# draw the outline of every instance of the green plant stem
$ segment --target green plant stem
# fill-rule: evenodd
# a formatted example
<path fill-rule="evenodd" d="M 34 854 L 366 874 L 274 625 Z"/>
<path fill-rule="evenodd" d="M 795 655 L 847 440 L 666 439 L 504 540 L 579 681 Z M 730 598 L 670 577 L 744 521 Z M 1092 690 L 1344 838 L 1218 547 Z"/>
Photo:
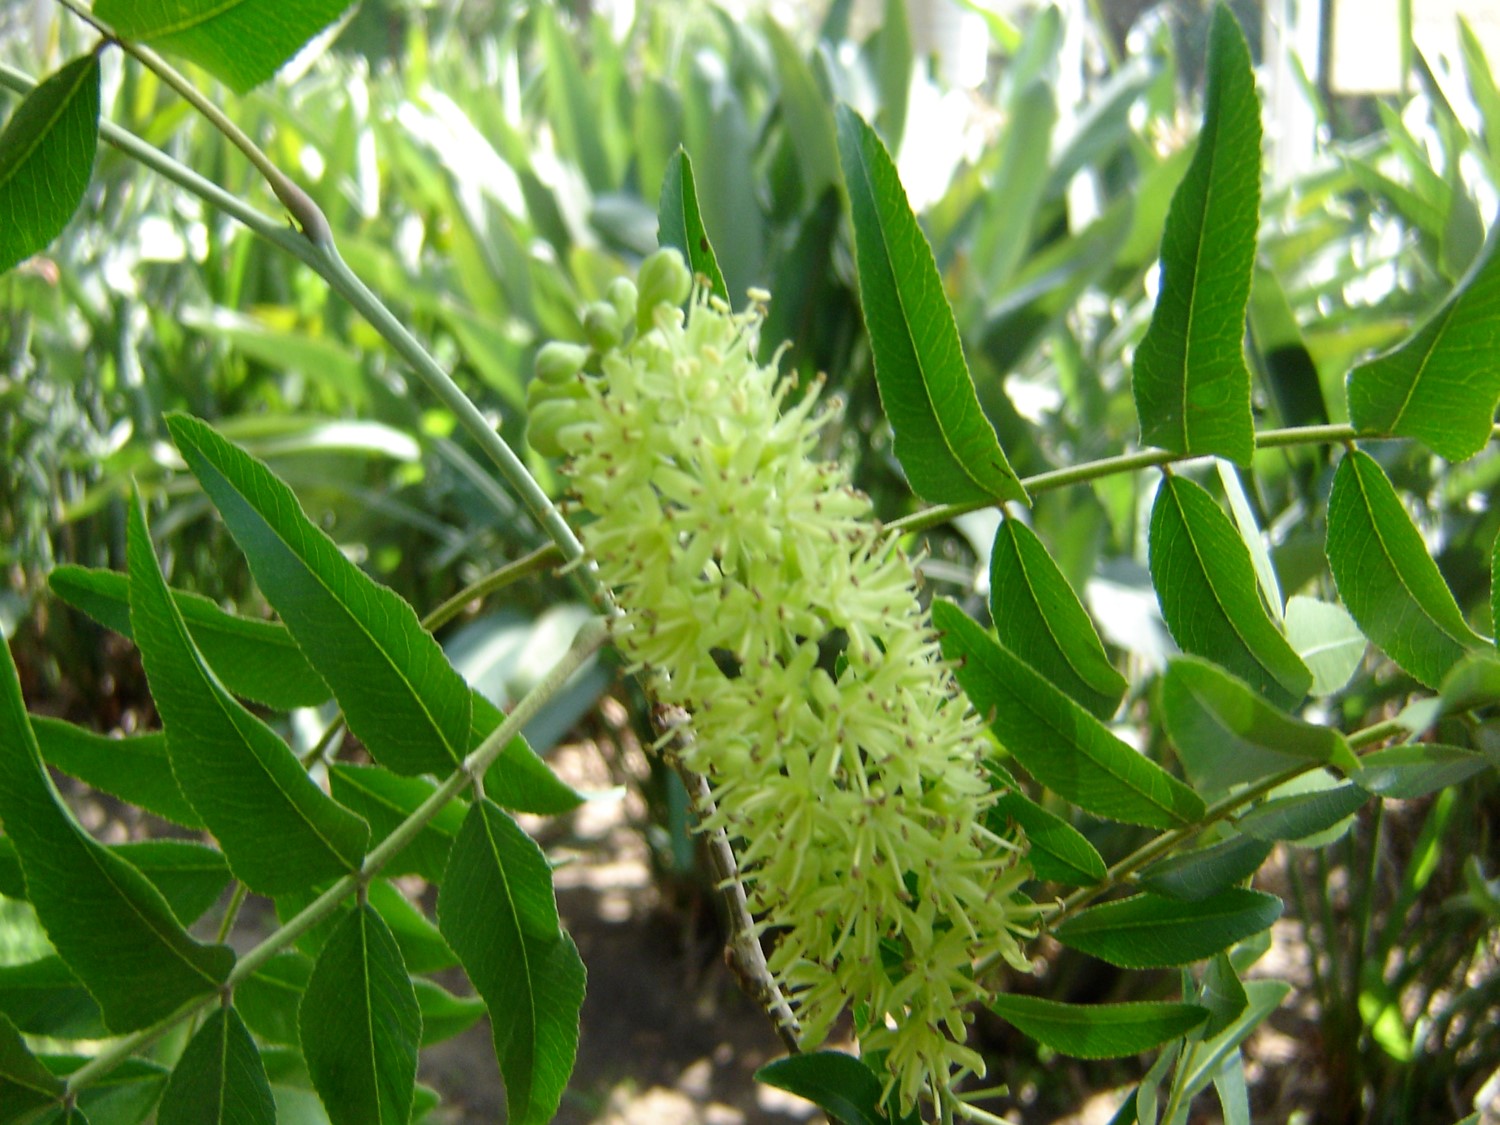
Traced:
<path fill-rule="evenodd" d="M 1186 1093 L 1187 1081 L 1192 1069 L 1192 1065 L 1202 1045 L 1202 1040 L 1195 1040 L 1188 1044 L 1186 1052 L 1178 1062 L 1174 1072 L 1174 1078 L 1166 1105 L 1158 1119 L 1162 1122 L 1171 1124 L 1182 1105 L 1182 1100 Z"/>
<path fill-rule="evenodd" d="M 236 961 L 221 990 L 195 999 L 153 1025 L 115 1040 L 66 1079 L 64 1098 L 76 1094 L 184 1020 L 195 1017 L 339 907 L 343 900 L 366 886 L 388 862 L 414 839 L 460 791 L 478 780 L 509 743 L 606 640 L 609 627 L 604 619 L 595 618 L 585 624 L 569 649 L 536 687 L 520 700 L 502 722 L 432 794 L 366 856 L 358 871 L 341 877 L 308 906 Z"/>

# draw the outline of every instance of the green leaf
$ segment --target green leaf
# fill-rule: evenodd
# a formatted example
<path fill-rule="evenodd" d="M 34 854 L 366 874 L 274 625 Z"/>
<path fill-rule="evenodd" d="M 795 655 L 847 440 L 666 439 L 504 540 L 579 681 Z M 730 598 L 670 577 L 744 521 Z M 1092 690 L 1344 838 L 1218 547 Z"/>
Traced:
<path fill-rule="evenodd" d="M 729 298 L 725 282 L 700 214 L 691 159 L 680 146 L 668 164 L 659 199 L 658 212 L 658 242 L 661 247 L 674 247 L 681 251 L 694 275 L 708 278 L 712 293 L 727 302 Z"/>
<path fill-rule="evenodd" d="M 61 1098 L 64 1088 L 63 1083 L 32 1055 L 15 1024 L 0 1014 L 0 1123 L 20 1122 L 36 1110 Z"/>
<path fill-rule="evenodd" d="M 368 886 L 368 900 L 391 932 L 401 952 L 403 961 L 409 974 L 424 974 L 437 972 L 458 964 L 457 959 L 437 928 L 428 919 L 424 913 L 387 879 L 376 879 Z"/>
<path fill-rule="evenodd" d="M 275 1125 L 278 1118 L 267 1076 L 257 1047 L 239 1014 L 232 1008 L 219 1007 L 205 1021 L 182 1054 L 167 1085 L 157 1116 L 158 1125 Z"/>
<path fill-rule="evenodd" d="M 484 785 L 487 796 L 502 808 L 545 815 L 558 815 L 571 811 L 584 803 L 585 798 L 559 779 L 551 769 L 532 749 L 522 735 L 515 735 L 486 772 Z M 477 689 L 472 692 L 473 729 L 469 749 L 476 749 L 487 736 L 502 723 L 504 716 L 496 706 Z"/>
<path fill-rule="evenodd" d="M 126 843 L 109 847 L 112 853 L 128 862 L 149 879 L 163 895 L 174 914 L 184 926 L 190 926 L 215 904 L 232 877 L 230 868 L 222 852 L 206 845 L 183 840 L 160 839 Z"/>
<path fill-rule="evenodd" d="M 888 1119 L 882 1107 L 882 1080 L 861 1060 L 845 1053 L 825 1050 L 795 1055 L 776 1060 L 760 1068 L 754 1076 L 758 1082 L 787 1091 L 814 1103 L 840 1125 L 888 1125 Z"/>
<path fill-rule="evenodd" d="M 1162 680 L 1160 701 L 1166 730 L 1195 789 L 1215 795 L 1237 783 L 1257 781 L 1303 763 L 1335 764 L 1349 772 L 1358 766 L 1342 735 L 1335 729 L 1299 720 L 1271 705 L 1248 686 L 1213 663 L 1194 657 L 1173 658 Z"/>
<path fill-rule="evenodd" d="M 1286 605 L 1285 626 L 1287 639 L 1312 674 L 1313 680 L 1310 692 L 1315 698 L 1328 695 L 1344 687 L 1358 669 L 1369 643 L 1352 617 L 1340 606 L 1303 595 L 1294 595 Z"/>
<path fill-rule="evenodd" d="M 819 87 L 812 70 L 789 33 L 774 19 L 767 19 L 761 25 L 772 50 L 780 86 L 779 110 L 796 155 L 797 170 L 803 182 L 804 198 L 809 201 L 818 198 L 828 186 L 837 184 L 840 178 L 834 124 L 826 96 Z"/>
<path fill-rule="evenodd" d="M 340 762 L 333 764 L 329 769 L 330 787 L 335 799 L 367 820 L 375 837 L 383 839 L 433 794 L 436 786 L 425 779 L 400 777 L 381 767 Z M 466 810 L 462 801 L 449 802 L 383 869 L 387 875 L 418 874 L 432 884 L 440 883 L 449 858 L 451 845 L 462 824 Z"/>
<path fill-rule="evenodd" d="M 439 927 L 489 1009 L 496 1053 L 506 1088 L 509 1121 L 516 1125 L 545 1125 L 554 1115 L 576 1056 L 586 971 L 570 938 L 562 931 L 552 890 L 550 867 L 539 847 L 494 803 L 482 798 L 472 804 L 452 851 L 438 900 Z"/>
<path fill-rule="evenodd" d="M 92 53 L 69 62 L 34 88 L 21 102 L 0 134 L 0 214 L 6 217 L 0 228 L 0 274 L 44 248 L 63 230 L 82 200 L 91 175 L 97 145 L 100 104 L 100 72 L 97 54 Z"/>
<path fill-rule="evenodd" d="M 913 42 L 910 16 L 906 0 L 884 0 L 879 27 L 875 35 L 873 69 L 879 94 L 876 124 L 890 145 L 899 151 L 907 121 L 912 77 L 918 55 Z"/>
<path fill-rule="evenodd" d="M 932 252 L 911 210 L 894 165 L 879 137 L 852 109 L 841 105 L 837 111 L 838 144 L 853 217 L 861 304 L 873 354 L 880 397 L 895 434 L 895 452 L 915 492 L 933 503 L 1028 499 L 981 409 Z"/>
<path fill-rule="evenodd" d="M 1249 1004 L 1248 996 L 1228 954 L 1219 953 L 1209 960 L 1204 972 L 1199 997 L 1204 1007 L 1208 1009 L 1209 1018 L 1200 1034 L 1205 1039 L 1211 1039 L 1222 1033 L 1244 1014 Z"/>
<path fill-rule="evenodd" d="M 611 191 L 617 187 L 601 131 L 600 108 L 590 91 L 575 44 L 575 37 L 563 30 L 553 5 L 537 8 L 540 42 L 543 54 L 542 76 L 547 96 L 548 117 L 555 131 L 561 155 L 578 167 L 594 193 L 599 194 Z"/>
<path fill-rule="evenodd" d="M 1488 445 L 1500 391 L 1500 364 L 1493 358 L 1500 345 L 1500 235 L 1489 239 L 1480 255 L 1441 306 L 1410 337 L 1386 353 L 1355 367 L 1348 377 L 1348 402 L 1351 421 L 1363 433 L 1413 437 L 1449 461 L 1464 461 Z"/>
<path fill-rule="evenodd" d="M 300 1037 L 308 1071 L 334 1125 L 404 1125 L 410 1117 L 422 1025 L 415 994 L 395 939 L 376 911 L 366 903 L 348 914 L 324 945 L 306 987 L 300 1009 Z"/>
<path fill-rule="evenodd" d="M 292 492 L 265 467 L 194 418 L 175 414 L 166 421 L 179 448 L 245 553 L 257 583 L 322 678 L 331 686 L 351 728 L 378 762 L 401 774 L 448 773 L 461 761 L 471 739 L 471 692 L 405 601 L 361 572 L 301 511 Z"/>
<path fill-rule="evenodd" d="M 1175 475 L 1165 473 L 1152 508 L 1149 535 L 1149 565 L 1163 616 L 1175 641 L 1186 652 L 1213 659 L 1279 705 L 1289 705 L 1301 700 L 1311 685 L 1311 674 L 1269 617 L 1256 592 L 1256 578 L 1249 552 L 1228 516 L 1202 487 Z"/>
<path fill-rule="evenodd" d="M 1037 878 L 1078 886 L 1088 886 L 1103 880 L 1107 873 L 1106 865 L 1093 845 L 1069 823 L 1032 801 L 1021 792 L 1008 792 L 998 797 L 986 813 L 992 829 L 1002 834 L 1006 821 L 1012 821 L 1020 828 L 1028 846 L 1027 859 Z"/>
<path fill-rule="evenodd" d="M 1181 453 L 1214 454 L 1248 466 L 1254 451 L 1254 429 L 1250 406 L 1250 378 L 1242 350 L 1258 230 L 1261 128 L 1250 53 L 1243 34 L 1227 6 L 1215 7 L 1209 34 L 1205 117 L 1193 161 L 1172 199 L 1163 237 L 1160 290 L 1150 325 L 1134 356 L 1133 385 L 1143 442 Z"/>
<path fill-rule="evenodd" d="M 217 990 L 234 964 L 234 953 L 225 946 L 198 944 L 179 926 L 164 898 L 140 872 L 93 840 L 71 816 L 45 769 L 25 711 L 16 669 L 7 646 L 0 674 L 0 818 L 20 860 L 31 902 L 57 952 L 99 1003 L 108 1029 L 118 1034 L 152 1024 L 191 999 Z"/>
<path fill-rule="evenodd" d="M 946 659 L 960 661 L 956 676 L 978 712 L 987 717 L 997 736 L 1019 763 L 1042 784 L 1095 816 L 1156 828 L 1169 828 L 1191 823 L 1204 814 L 1204 804 L 1190 789 L 1110 733 L 1099 721 L 993 639 L 951 602 L 935 601 L 931 610 Z"/>
<path fill-rule="evenodd" d="M 412 979 L 421 1019 L 422 1035 L 421 1043 L 422 1047 L 451 1038 L 466 1030 L 486 1014 L 486 1007 L 482 1000 L 472 997 L 455 995 L 427 979 Z"/>
<path fill-rule="evenodd" d="M 1364 633 L 1404 670 L 1429 687 L 1437 687 L 1449 669 L 1469 651 L 1485 643 L 1469 628 L 1413 522 L 1377 462 L 1358 449 L 1344 456 L 1336 472 L 1328 504 L 1326 553 L 1341 598 Z"/>
<path fill-rule="evenodd" d="M 282 624 L 229 614 L 203 596 L 174 589 L 171 596 L 199 650 L 222 682 L 232 693 L 278 710 L 317 706 L 327 701 L 331 694 Z M 55 594 L 99 623 L 133 640 L 130 623 L 128 575 L 108 570 L 62 564 L 48 575 L 49 586 Z"/>
<path fill-rule="evenodd" d="M 116 738 L 91 732 L 61 720 L 37 716 L 31 720 L 43 759 L 51 766 L 72 777 L 156 815 L 188 828 L 203 828 L 203 821 L 185 798 L 171 770 L 164 733 L 156 733 Z"/>
<path fill-rule="evenodd" d="M 1085 909 L 1056 928 L 1052 934 L 1063 944 L 1119 967 L 1141 969 L 1179 966 L 1201 960 L 1269 927 L 1282 913 L 1282 902 L 1271 894 L 1236 888 L 1193 903 L 1145 893 Z"/>
<path fill-rule="evenodd" d="M 1271 851 L 1271 844 L 1253 837 L 1233 836 L 1207 847 L 1174 854 L 1147 867 L 1139 874 L 1138 881 L 1142 888 L 1162 896 L 1188 901 L 1201 901 L 1242 883 L 1257 871 Z"/>
<path fill-rule="evenodd" d="M 298 1012 L 302 997 L 312 972 L 313 960 L 305 954 L 295 951 L 284 951 L 264 964 L 252 974 L 235 986 L 234 1003 L 249 1028 L 261 1039 L 274 1044 L 293 1046 L 299 1045 Z"/>
<path fill-rule="evenodd" d="M 333 801 L 309 777 L 287 744 L 226 691 L 194 646 L 159 569 L 140 500 L 137 496 L 128 512 L 128 545 L 133 627 L 157 707 L 163 717 L 173 772 L 183 791 L 218 840 L 236 876 L 252 890 L 269 895 L 313 885 L 357 870 L 370 836 L 365 822 Z"/>
<path fill-rule="evenodd" d="M 156 1107 L 169 1078 L 169 1072 L 158 1064 L 139 1058 L 125 1060 L 105 1074 L 100 1076 L 79 1092 L 74 1115 L 70 1117 L 61 1116 L 43 1119 L 46 1125 L 65 1122 L 76 1124 L 85 1120 L 81 1111 L 86 1112 L 100 1125 L 134 1125 L 145 1120 Z M 54 1073 L 68 1074 L 92 1060 L 86 1057 L 49 1055 L 45 1060 Z"/>
<path fill-rule="evenodd" d="M 1111 665 L 1091 621 L 1068 582 L 1036 534 L 1014 518 L 1002 520 L 995 533 L 990 563 L 990 610 L 1000 642 L 1073 699 L 1102 720 L 1111 718 L 1127 687 L 1126 679 Z"/>
<path fill-rule="evenodd" d="M 275 0 L 148 0 L 101 0 L 93 6 L 94 15 L 108 24 L 123 38 L 138 41 L 197 63 L 241 95 L 266 80 L 349 6 L 349 0 L 302 0 L 294 5 Z"/>
<path fill-rule="evenodd" d="M 101 1039 L 107 1035 L 98 1006 L 59 957 L 51 955 L 29 962 L 0 966 L 0 1013 L 24 1033 L 62 1039 Z"/>
<path fill-rule="evenodd" d="M 1352 778 L 1360 787 L 1382 797 L 1406 800 L 1418 798 L 1462 782 L 1494 766 L 1496 762 L 1493 757 L 1449 745 L 1422 742 L 1396 745 L 1364 755 L 1360 760 L 1361 770 Z"/>
<path fill-rule="evenodd" d="M 987 190 L 985 204 L 980 212 L 973 241 L 972 266 L 978 273 L 975 297 L 986 302 L 1009 286 L 1033 238 L 1037 211 L 1044 199 L 1049 179 L 1049 150 L 1058 115 L 1054 92 L 1048 82 L 1037 79 L 1011 98 L 1011 110 L 996 164 L 993 182 Z"/>
<path fill-rule="evenodd" d="M 1300 842 L 1324 833 L 1349 817 L 1370 799 L 1370 792 L 1350 782 L 1329 788 L 1321 788 L 1285 796 L 1277 796 L 1261 803 L 1235 821 L 1235 825 L 1241 832 L 1265 841 L 1283 841 Z"/>
<path fill-rule="evenodd" d="M 1118 1058 L 1140 1054 L 1186 1034 L 1209 1018 L 1209 1011 L 1200 1005 L 1168 1002 L 1139 1002 L 1096 1004 L 1073 1004 L 1016 994 L 1004 994 L 991 998 L 988 1007 L 1032 1039 L 1065 1056 L 1088 1059 Z"/>
<path fill-rule="evenodd" d="M 1467 655 L 1451 668 L 1440 685 L 1439 694 L 1443 715 L 1492 706 L 1500 702 L 1500 657 L 1487 646 Z"/>
<path fill-rule="evenodd" d="M 1211 1082 L 1228 1056 L 1236 1051 L 1253 1030 L 1279 1006 L 1291 989 L 1285 982 L 1274 980 L 1253 980 L 1244 985 L 1248 1001 L 1247 1009 L 1219 1034 L 1209 1039 L 1194 1053 L 1191 1068 L 1187 1070 L 1184 1084 L 1186 1101 L 1192 1099 Z"/>

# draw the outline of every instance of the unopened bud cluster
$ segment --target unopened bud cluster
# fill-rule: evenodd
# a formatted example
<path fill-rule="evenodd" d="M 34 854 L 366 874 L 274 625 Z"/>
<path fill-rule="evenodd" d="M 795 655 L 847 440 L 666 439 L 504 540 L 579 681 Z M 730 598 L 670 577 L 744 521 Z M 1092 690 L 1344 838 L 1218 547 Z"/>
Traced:
<path fill-rule="evenodd" d="M 620 612 L 615 638 L 662 702 L 687 712 L 692 736 L 680 746 L 685 765 L 712 782 L 711 822 L 738 841 L 752 909 L 775 940 L 768 963 L 797 1010 L 809 1046 L 852 1004 L 864 1052 L 880 1051 L 906 1105 L 959 1068 L 983 1074 L 983 1060 L 967 1046 L 966 1006 L 988 995 L 972 966 L 993 954 L 1026 968 L 1017 940 L 1031 911 L 1016 890 L 1028 873 L 1016 845 L 983 827 L 991 791 L 982 771 L 983 727 L 956 686 L 916 596 L 912 569 L 839 464 L 813 459 L 820 431 L 832 416 L 814 391 L 789 404 L 792 382 L 756 360 L 760 309 L 738 313 L 698 292 L 684 313 L 692 282 L 679 256 L 664 251 L 643 264 L 638 287 L 619 281 L 584 316 L 587 345 L 550 344 L 541 350 L 531 391 L 531 442 L 543 454 L 565 456 L 576 499 L 591 517 L 579 534 Z"/>

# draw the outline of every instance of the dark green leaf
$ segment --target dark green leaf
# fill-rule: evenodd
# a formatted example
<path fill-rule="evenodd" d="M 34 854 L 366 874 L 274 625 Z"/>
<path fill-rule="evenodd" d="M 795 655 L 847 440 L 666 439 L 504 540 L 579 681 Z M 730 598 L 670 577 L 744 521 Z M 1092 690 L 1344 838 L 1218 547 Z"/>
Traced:
<path fill-rule="evenodd" d="M 895 433 L 895 452 L 915 492 L 933 503 L 1028 499 L 980 408 L 954 321 L 932 253 L 908 203 L 893 162 L 878 136 L 853 110 L 841 105 L 837 112 L 838 144 L 854 222 L 860 298 L 873 352 L 881 401 Z"/>
<path fill-rule="evenodd" d="M 1173 474 L 1165 474 L 1153 503 L 1149 534 L 1149 564 L 1164 619 L 1174 639 L 1184 651 L 1214 660 L 1281 706 L 1301 701 L 1311 684 L 1311 674 L 1276 627 L 1258 598 L 1254 567 L 1249 552 L 1229 517 L 1203 488 Z"/>
<path fill-rule="evenodd" d="M 21 102 L 0 134 L 0 216 L 0 274 L 44 248 L 62 231 L 81 201 L 91 175 L 97 144 L 100 103 L 100 72 L 97 54 L 91 53 L 68 63 L 33 89 Z"/>
<path fill-rule="evenodd" d="M 486 772 L 484 788 L 487 796 L 502 808 L 545 815 L 558 815 L 571 811 L 584 803 L 585 798 L 563 782 L 530 747 L 523 736 L 514 736 Z M 470 750 L 475 749 L 504 719 L 503 713 L 486 697 L 476 689 L 472 694 L 473 723 Z"/>
<path fill-rule="evenodd" d="M 1210 1014 L 1199 1005 L 1167 1002 L 1141 1002 L 1098 1004 L 1072 1004 L 1016 994 L 1001 994 L 988 1001 L 989 1008 L 1029 1037 L 1063 1055 L 1087 1059 L 1116 1058 L 1140 1054 L 1181 1036 L 1204 1022 Z"/>
<path fill-rule="evenodd" d="M 1229 955 L 1220 953 L 1209 960 L 1205 969 L 1200 991 L 1200 1000 L 1209 1012 L 1209 1020 L 1201 1032 L 1203 1039 L 1211 1039 L 1220 1034 L 1242 1016 L 1250 1002 Z"/>
<path fill-rule="evenodd" d="M 1413 522 L 1378 464 L 1362 451 L 1348 453 L 1337 468 L 1328 505 L 1326 549 L 1330 567 L 1341 598 L 1364 633 L 1404 670 L 1429 687 L 1436 687 L 1465 653 L 1484 644 L 1469 628 Z"/>
<path fill-rule="evenodd" d="M 262 1040 L 279 1045 L 295 1046 L 299 1043 L 298 1010 L 313 967 L 313 959 L 300 952 L 286 951 L 273 958 L 235 986 L 234 1003 L 248 1027 Z"/>
<path fill-rule="evenodd" d="M 1274 980 L 1255 980 L 1247 983 L 1244 987 L 1248 1002 L 1246 1009 L 1226 1028 L 1206 1041 L 1193 1056 L 1191 1068 L 1187 1071 L 1184 1085 L 1186 1098 L 1190 1099 L 1207 1086 L 1226 1059 L 1280 1004 L 1291 989 L 1285 982 Z"/>
<path fill-rule="evenodd" d="M 59 957 L 52 955 L 30 962 L 0 966 L 0 1013 L 24 1033 L 62 1039 L 100 1039 L 107 1035 L 98 1006 Z"/>
<path fill-rule="evenodd" d="M 394 937 L 408 972 L 414 975 L 432 973 L 457 965 L 457 960 L 436 926 L 429 921 L 424 913 L 387 879 L 378 879 L 371 882 L 368 888 L 369 903 L 380 915 Z"/>
<path fill-rule="evenodd" d="M 0 1014 L 0 1123 L 19 1122 L 36 1110 L 58 1100 L 64 1091 L 63 1083 L 32 1055 L 15 1024 Z"/>
<path fill-rule="evenodd" d="M 1360 760 L 1360 770 L 1352 779 L 1363 789 L 1385 798 L 1414 799 L 1462 782 L 1497 764 L 1493 757 L 1452 746 L 1424 742 L 1396 745 L 1364 755 Z"/>
<path fill-rule="evenodd" d="M 1492 706 L 1500 702 L 1500 656 L 1486 646 L 1468 654 L 1450 669 L 1440 685 L 1439 696 L 1444 714 L 1448 714 Z"/>
<path fill-rule="evenodd" d="M 1004 519 L 997 528 L 990 561 L 990 610 L 1000 642 L 1012 652 L 1022 656 L 1034 669 L 1096 716 L 1107 720 L 1117 708 L 1128 683 L 1111 664 L 1087 614 L 1070 585 L 1035 533 L 1015 519 Z"/>
<path fill-rule="evenodd" d="M 668 164 L 659 199 L 658 214 L 658 242 L 663 247 L 674 247 L 681 251 L 694 275 L 707 278 L 712 292 L 727 302 L 729 298 L 724 279 L 702 221 L 699 209 L 691 161 L 687 153 L 680 147 Z"/>
<path fill-rule="evenodd" d="M 1493 237 L 1440 308 L 1407 339 L 1392 350 L 1354 368 L 1347 381 L 1350 420 L 1362 432 L 1415 438 L 1449 461 L 1463 461 L 1488 444 L 1500 391 L 1500 364 L 1493 358 L 1500 345 L 1500 238 Z"/>
<path fill-rule="evenodd" d="M 93 840 L 71 816 L 44 768 L 24 707 L 17 671 L 7 648 L 0 672 L 0 818 L 22 864 L 30 900 L 55 949 L 100 1005 L 108 1029 L 119 1034 L 155 1023 L 190 999 L 217 990 L 232 967 L 235 957 L 228 947 L 200 945 L 179 926 L 162 894 L 138 871 Z"/>
<path fill-rule="evenodd" d="M 1248 311 L 1248 324 L 1265 380 L 1284 426 L 1327 424 L 1329 419 L 1321 388 L 1317 366 L 1307 347 L 1288 299 L 1276 276 L 1268 269 L 1256 266 Z"/>
<path fill-rule="evenodd" d="M 363 905 L 349 913 L 326 942 L 309 979 L 300 1008 L 300 1038 L 310 1076 L 334 1125 L 405 1125 L 410 1116 L 422 1022 L 411 982 L 392 933 L 371 906 Z"/>
<path fill-rule="evenodd" d="M 423 979 L 414 979 L 413 983 L 421 1017 L 422 1036 L 421 1045 L 425 1047 L 462 1033 L 486 1014 L 486 1007 L 483 1001 L 473 997 L 454 995 L 433 982 Z"/>
<path fill-rule="evenodd" d="M 101 791 L 109 793 L 158 816 L 189 828 L 203 828 L 202 819 L 186 800 L 171 770 L 164 733 L 156 733 L 116 738 L 91 732 L 57 719 L 34 717 L 32 722 L 42 756 L 49 765 Z"/>
<path fill-rule="evenodd" d="M 362 573 L 301 511 L 292 492 L 265 467 L 197 420 L 177 414 L 167 420 L 175 441 L 245 553 L 255 579 L 317 671 L 334 691 L 351 728 L 378 762 L 402 774 L 446 773 L 461 761 L 471 736 L 471 693 L 406 601 Z"/>
<path fill-rule="evenodd" d="M 231 879 L 231 872 L 223 854 L 212 847 L 188 841 L 161 839 L 113 845 L 109 851 L 130 863 L 153 883 L 166 899 L 174 914 L 184 926 L 190 926 L 214 904 Z"/>
<path fill-rule="evenodd" d="M 1258 230 L 1261 128 L 1250 55 L 1243 33 L 1226 6 L 1215 7 L 1209 34 L 1205 118 L 1191 166 L 1172 199 L 1162 244 L 1160 290 L 1151 323 L 1134 356 L 1133 386 L 1144 442 L 1182 453 L 1215 454 L 1248 466 L 1254 450 L 1249 374 L 1242 350 Z"/>
<path fill-rule="evenodd" d="M 1268 703 L 1244 683 L 1208 661 L 1193 657 L 1174 658 L 1161 682 L 1161 704 L 1166 730 L 1195 789 L 1216 795 L 1235 783 L 1256 781 L 1303 763 L 1334 764 L 1350 772 L 1358 766 L 1342 735 L 1337 730 L 1297 719 Z"/>
<path fill-rule="evenodd" d="M 219 1007 L 207 1018 L 180 1057 L 163 1095 L 157 1117 L 158 1125 L 275 1125 L 278 1115 L 258 1048 L 238 1013 L 232 1008 Z"/>
<path fill-rule="evenodd" d="M 215 0 L 154 0 L 145 4 L 134 0 L 101 0 L 92 7 L 96 16 L 110 25 L 123 38 L 141 41 L 157 49 L 195 62 L 241 94 L 269 78 L 317 33 L 349 6 L 348 0 L 300 0 L 294 5 L 275 0 L 237 0 L 233 4 Z"/>
<path fill-rule="evenodd" d="M 552 1119 L 575 1060 L 586 971 L 571 940 L 561 929 L 552 890 L 550 868 L 540 848 L 497 806 L 483 798 L 473 803 L 453 847 L 438 901 L 439 927 L 489 1009 L 496 1053 L 506 1088 L 509 1119 L 514 1125 L 543 1125 Z"/>
<path fill-rule="evenodd" d="M 1078 886 L 1090 885 L 1105 879 L 1107 869 L 1100 855 L 1084 836 L 1064 820 L 1032 801 L 1020 792 L 1008 792 L 998 797 L 986 814 L 993 829 L 1002 834 L 1006 821 L 1014 821 L 1028 845 L 1027 860 L 1037 878 Z"/>
<path fill-rule="evenodd" d="M 187 797 L 221 845 L 236 876 L 253 890 L 268 895 L 312 885 L 357 870 L 370 836 L 368 825 L 328 797 L 309 777 L 287 744 L 225 690 L 192 642 L 159 569 L 139 497 L 129 508 L 128 529 L 132 624 L 157 706 L 164 720 L 173 772 Z"/>
<path fill-rule="evenodd" d="M 1326 831 L 1347 818 L 1371 798 L 1368 791 L 1351 782 L 1329 788 L 1275 797 L 1258 805 L 1235 822 L 1237 828 L 1247 835 L 1268 841 L 1299 841 Z"/>
<path fill-rule="evenodd" d="M 376 838 L 385 838 L 432 794 L 436 787 L 425 779 L 400 777 L 379 766 L 336 763 L 329 770 L 330 788 L 336 799 L 365 818 Z M 390 875 L 416 873 L 432 884 L 440 883 L 448 861 L 450 847 L 463 822 L 465 811 L 463 803 L 455 800 L 444 807 L 383 870 Z"/>
<path fill-rule="evenodd" d="M 1148 827 L 1170 828 L 1195 821 L 1204 814 L 1204 804 L 1190 789 L 1110 733 L 1099 721 L 993 639 L 953 604 L 939 601 L 931 607 L 945 657 L 960 662 L 956 676 L 978 712 L 987 717 L 997 736 L 1019 763 L 1041 783 L 1093 815 Z"/>
<path fill-rule="evenodd" d="M 195 643 L 222 683 L 233 693 L 280 711 L 320 705 L 329 699 L 330 692 L 305 659 L 284 625 L 227 613 L 204 596 L 173 589 L 172 597 Z M 54 568 L 47 579 L 52 592 L 105 626 L 133 640 L 129 617 L 128 575 L 112 571 L 65 565 Z"/>
<path fill-rule="evenodd" d="M 1235 888 L 1196 902 L 1170 899 L 1147 893 L 1089 908 L 1065 921 L 1052 932 L 1061 943 L 1119 967 L 1140 969 L 1178 966 L 1204 959 L 1271 925 L 1282 914 L 1281 900 L 1270 894 Z"/>
<path fill-rule="evenodd" d="M 1257 871 L 1271 851 L 1271 843 L 1248 836 L 1232 836 L 1208 847 L 1174 854 L 1145 868 L 1137 879 L 1142 888 L 1162 896 L 1187 901 L 1201 901 L 1242 883 Z"/>
<path fill-rule="evenodd" d="M 863 1061 L 845 1053 L 825 1050 L 795 1055 L 779 1059 L 760 1068 L 755 1075 L 756 1081 L 787 1091 L 814 1103 L 840 1125 L 888 1125 L 888 1119 L 882 1108 L 882 1081 Z"/>

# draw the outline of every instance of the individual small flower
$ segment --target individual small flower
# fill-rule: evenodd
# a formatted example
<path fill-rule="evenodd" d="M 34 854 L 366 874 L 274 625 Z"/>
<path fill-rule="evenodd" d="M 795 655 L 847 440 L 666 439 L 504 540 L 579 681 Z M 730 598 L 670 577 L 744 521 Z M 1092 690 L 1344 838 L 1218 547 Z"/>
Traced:
<path fill-rule="evenodd" d="M 1032 911 L 1018 890 L 1028 873 L 1018 844 L 986 830 L 984 812 L 994 798 L 983 770 L 983 726 L 953 680 L 916 593 L 913 569 L 839 465 L 813 457 L 833 409 L 820 405 L 816 387 L 792 402 L 793 382 L 756 359 L 762 308 L 736 313 L 699 291 L 684 312 L 691 284 L 681 259 L 669 251 L 646 260 L 637 294 L 618 283 L 584 315 L 590 348 L 552 343 L 541 351 L 532 388 L 532 442 L 539 452 L 564 456 L 576 504 L 593 518 L 579 529 L 590 560 L 619 610 L 614 636 L 660 702 L 686 712 L 691 736 L 680 748 L 685 766 L 710 779 L 712 806 L 703 827 L 722 827 L 737 841 L 751 909 L 774 943 L 767 961 L 815 1045 L 852 1004 L 865 1051 L 884 1051 L 891 1081 L 906 1106 L 960 1069 L 983 1074 L 983 1060 L 966 1045 L 966 1007 L 988 995 L 973 966 L 996 955 L 1029 970 L 1019 945 Z"/>

